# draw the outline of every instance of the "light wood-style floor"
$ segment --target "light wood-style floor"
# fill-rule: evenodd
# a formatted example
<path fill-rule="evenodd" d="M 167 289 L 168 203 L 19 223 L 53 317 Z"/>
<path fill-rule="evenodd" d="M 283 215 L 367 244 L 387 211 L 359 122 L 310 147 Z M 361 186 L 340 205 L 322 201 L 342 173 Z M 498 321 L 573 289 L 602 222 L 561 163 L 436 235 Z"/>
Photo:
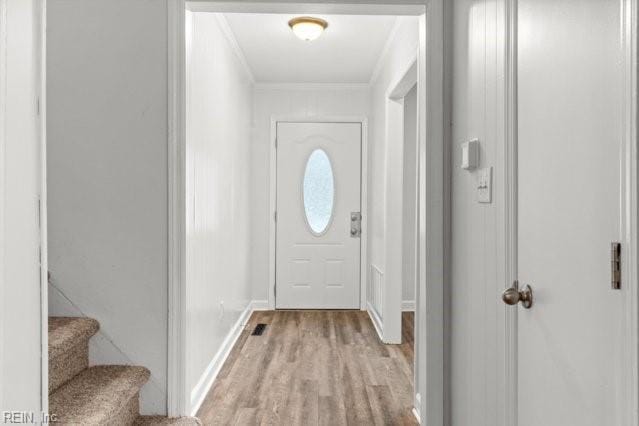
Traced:
<path fill-rule="evenodd" d="M 205 425 L 407 425 L 417 425 L 412 413 L 413 397 L 413 313 L 404 313 L 403 320 L 404 343 L 400 345 L 385 345 L 381 343 L 366 312 L 358 311 L 268 311 L 254 313 L 197 414 Z M 263 336 L 250 336 L 257 322 L 268 324 Z"/>

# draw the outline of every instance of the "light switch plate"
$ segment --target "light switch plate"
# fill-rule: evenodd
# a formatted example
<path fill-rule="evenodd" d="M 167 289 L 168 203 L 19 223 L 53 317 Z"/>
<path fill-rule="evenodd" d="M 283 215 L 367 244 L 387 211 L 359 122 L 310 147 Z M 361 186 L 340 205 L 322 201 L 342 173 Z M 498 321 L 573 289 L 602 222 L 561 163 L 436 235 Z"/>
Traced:
<path fill-rule="evenodd" d="M 492 167 L 488 167 L 477 170 L 477 199 L 479 203 L 492 203 Z"/>

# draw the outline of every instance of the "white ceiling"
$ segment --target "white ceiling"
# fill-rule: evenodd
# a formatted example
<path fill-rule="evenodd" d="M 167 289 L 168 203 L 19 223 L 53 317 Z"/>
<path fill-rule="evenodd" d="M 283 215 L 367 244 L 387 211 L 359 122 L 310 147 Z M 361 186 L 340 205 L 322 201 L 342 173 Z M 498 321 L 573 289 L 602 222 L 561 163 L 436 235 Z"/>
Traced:
<path fill-rule="evenodd" d="M 297 39 L 286 23 L 296 15 L 229 13 L 224 15 L 236 39 L 257 82 L 262 83 L 368 83 L 396 20 L 394 16 L 328 15 L 315 15 L 328 21 L 329 25 L 325 32 L 316 40 L 308 42 Z"/>

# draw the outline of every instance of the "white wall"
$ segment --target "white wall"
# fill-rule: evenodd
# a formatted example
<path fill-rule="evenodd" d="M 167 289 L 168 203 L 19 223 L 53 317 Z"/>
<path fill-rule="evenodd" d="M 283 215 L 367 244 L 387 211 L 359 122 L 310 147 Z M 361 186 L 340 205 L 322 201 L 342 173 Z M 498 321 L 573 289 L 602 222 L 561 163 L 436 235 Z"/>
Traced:
<path fill-rule="evenodd" d="M 269 227 L 273 217 L 269 204 L 271 178 L 270 173 L 271 116 L 280 116 L 311 117 L 318 116 L 370 116 L 370 95 L 368 86 L 310 85 L 257 85 L 254 89 L 252 155 L 252 251 L 253 263 L 251 279 L 253 283 L 253 299 L 267 304 L 269 289 Z"/>
<path fill-rule="evenodd" d="M 83 314 L 97 319 L 101 325 L 101 341 L 106 344 L 96 351 L 96 338 L 92 343 L 92 362 L 128 362 L 145 366 L 151 370 L 151 379 L 142 391 L 142 412 L 163 414 L 166 410 L 167 324 L 167 6 L 166 0 L 48 0 L 48 127 L 49 253 L 53 284 L 59 291 L 51 289 L 50 314 Z"/>
<path fill-rule="evenodd" d="M 251 131 L 252 85 L 251 79 L 224 32 L 224 22 L 218 15 L 210 13 L 187 13 L 187 33 L 191 34 L 187 54 L 187 155 L 186 223 L 187 361 L 187 387 L 192 391 L 192 403 L 197 404 L 206 387 L 215 366 L 211 364 L 219 350 L 224 350 L 223 343 L 249 305 L 251 297 L 251 212 L 256 210 L 251 204 Z"/>
<path fill-rule="evenodd" d="M 417 86 L 414 86 L 404 98 L 404 135 L 403 158 L 403 203 L 402 234 L 403 238 L 402 257 L 402 299 L 406 309 L 415 302 L 417 233 L 417 158 Z"/>
<path fill-rule="evenodd" d="M 418 19 L 414 17 L 398 17 L 398 23 L 382 59 L 381 65 L 371 88 L 372 121 L 371 132 L 371 141 L 369 149 L 369 168 L 378 172 L 372 174 L 369 186 L 369 262 L 379 268 L 384 272 L 385 268 L 384 264 L 385 254 L 384 249 L 385 231 L 384 227 L 385 217 L 386 165 L 386 110 L 387 94 L 390 85 L 398 81 L 411 63 L 415 60 L 418 48 Z"/>
<path fill-rule="evenodd" d="M 372 172 L 369 179 L 369 211 L 368 270 L 370 274 L 367 293 L 367 306 L 377 330 L 387 343 L 397 343 L 401 341 L 401 318 L 403 261 L 401 255 L 403 243 L 401 224 L 403 213 L 403 183 L 404 109 L 403 98 L 411 86 L 405 76 L 416 75 L 415 67 L 411 68 L 417 59 L 419 43 L 419 22 L 417 17 L 399 17 L 382 54 L 372 81 L 371 94 L 372 113 L 371 140 L 369 151 L 369 168 Z"/>
<path fill-rule="evenodd" d="M 492 1 L 458 0 L 451 7 L 447 27 L 452 26 L 452 84 L 453 93 L 451 154 L 452 184 L 452 239 L 449 298 L 450 378 L 449 400 L 450 408 L 449 425 L 504 426 L 502 401 L 507 401 L 504 388 L 504 306 L 500 299 L 501 292 L 505 287 L 503 234 L 504 184 L 504 73 L 505 43 L 503 35 L 505 27 L 504 0 Z M 493 204 L 477 204 L 475 174 L 460 169 L 461 143 L 477 137 L 481 142 L 480 167 L 493 166 Z"/>
<path fill-rule="evenodd" d="M 41 122 L 43 116 L 38 114 L 36 108 L 41 86 L 41 37 L 40 2 L 36 0 L 0 0 L 0 376 L 0 411 L 7 410 L 33 412 L 38 419 L 40 410 L 46 410 L 46 401 L 40 400 L 47 383 L 41 384 L 41 347 L 46 344 L 46 336 L 41 336 L 42 320 L 46 320 L 46 312 L 41 311 L 41 290 L 39 249 L 41 240 L 38 200 L 42 195 L 42 165 Z M 46 256 L 42 264 L 46 270 Z"/>

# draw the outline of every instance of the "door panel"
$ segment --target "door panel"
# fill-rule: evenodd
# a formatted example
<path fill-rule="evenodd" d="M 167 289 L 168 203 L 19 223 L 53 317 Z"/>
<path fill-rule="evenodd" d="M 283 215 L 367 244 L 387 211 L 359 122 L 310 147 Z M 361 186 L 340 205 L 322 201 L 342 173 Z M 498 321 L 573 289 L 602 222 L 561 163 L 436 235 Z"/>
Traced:
<path fill-rule="evenodd" d="M 277 220 L 276 253 L 276 307 L 280 309 L 359 309 L 360 291 L 360 237 L 351 235 L 351 213 L 360 212 L 361 172 L 361 123 L 277 123 Z"/>
<path fill-rule="evenodd" d="M 621 68 L 619 1 L 614 0 L 520 0 L 518 13 L 518 273 L 521 285 L 531 284 L 535 302 L 529 311 L 518 307 L 518 406 L 519 426 L 615 425 L 615 401 L 618 331 L 622 309 L 620 292 L 610 289 L 610 243 L 620 239 L 620 210 Z"/>

